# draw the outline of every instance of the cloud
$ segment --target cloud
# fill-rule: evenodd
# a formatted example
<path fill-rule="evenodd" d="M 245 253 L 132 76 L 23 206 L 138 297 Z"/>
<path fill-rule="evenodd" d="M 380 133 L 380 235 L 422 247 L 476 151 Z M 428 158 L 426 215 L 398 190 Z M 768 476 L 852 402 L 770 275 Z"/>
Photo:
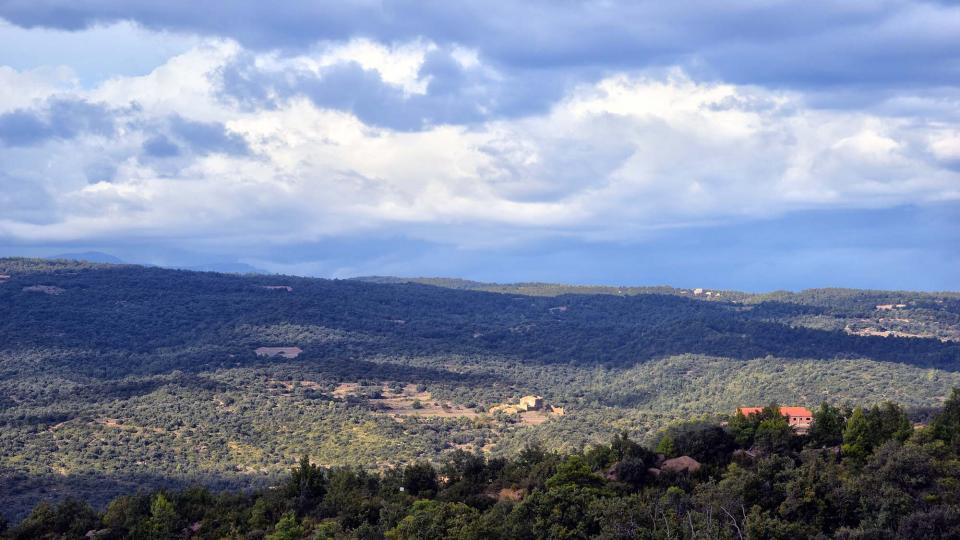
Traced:
<path fill-rule="evenodd" d="M 0 116 L 0 141 L 7 145 L 12 146 L 30 145 L 53 136 L 53 132 L 48 124 L 36 116 L 25 111 L 17 110 Z"/>
<path fill-rule="evenodd" d="M 955 38 L 960 32 L 960 8 L 955 3 L 890 0 L 866 4 L 835 0 L 819 3 L 815 8 L 786 0 L 723 2 L 700 0 L 678 4 L 649 1 L 568 2 L 560 4 L 546 0 L 519 2 L 476 0 L 455 3 L 399 1 L 323 2 L 292 1 L 266 8 L 256 0 L 215 1 L 185 9 L 173 3 L 151 0 L 120 2 L 105 0 L 16 0 L 0 5 L 0 17 L 27 28 L 45 27 L 75 30 L 117 21 L 134 21 L 148 28 L 230 38 L 254 50 L 305 49 L 318 42 L 341 42 L 361 35 L 381 43 L 408 42 L 422 37 L 441 46 L 458 45 L 477 50 L 480 56 L 503 71 L 545 71 L 590 66 L 611 70 L 628 70 L 679 64 L 693 74 L 744 84 L 769 84 L 793 88 L 843 85 L 901 87 L 956 84 L 959 71 Z"/>
<path fill-rule="evenodd" d="M 0 114 L 0 141 L 9 146 L 26 146 L 40 143 L 52 138 L 69 139 L 84 133 L 102 136 L 110 136 L 114 128 L 110 113 L 102 105 L 89 103 L 79 99 L 53 99 L 37 110 L 28 110 L 20 109 Z"/>
<path fill-rule="evenodd" d="M 458 48 L 441 49 L 431 43 L 418 41 L 392 48 L 372 44 L 366 40 L 353 40 L 343 45 L 321 47 L 309 54 L 281 58 L 276 55 L 238 54 L 220 70 L 218 79 L 224 98 L 252 107 L 274 107 L 284 100 L 297 96 L 305 96 L 321 107 L 349 111 L 367 124 L 404 130 L 416 130 L 439 124 L 468 124 L 495 117 L 511 115 L 517 102 L 510 94 L 529 81 L 505 81 L 492 69 L 479 63 L 469 52 Z M 554 90 L 543 94 L 558 96 L 560 91 Z M 543 101 L 541 109 L 545 110 L 549 102 Z"/>
<path fill-rule="evenodd" d="M 15 26 L 0 19 L 0 64 L 19 70 L 28 70 L 37 66 L 65 66 L 58 68 L 69 72 L 75 84 L 90 87 L 112 77 L 120 75 L 141 75 L 148 72 L 174 55 L 183 53 L 201 41 L 200 37 L 164 32 L 153 32 L 131 22 L 120 22 L 107 25 L 98 25 L 79 32 L 56 29 L 26 29 Z"/>
<path fill-rule="evenodd" d="M 51 51 L 76 46 L 65 66 L 0 67 L 0 243 L 42 245 L 172 244 L 199 252 L 248 252 L 255 267 L 313 269 L 326 275 L 372 274 L 377 265 L 407 274 L 437 263 L 460 275 L 488 256 L 531 265 L 530 252 L 552 265 L 586 273 L 576 262 L 605 258 L 636 267 L 640 258 L 615 255 L 624 246 L 648 245 L 666 254 L 671 241 L 693 250 L 692 237 L 730 243 L 752 225 L 831 211 L 897 218 L 890 208 L 953 208 L 960 197 L 960 97 L 956 6 L 888 0 L 876 5 L 828 2 L 811 11 L 786 2 L 697 2 L 700 11 L 647 2 L 486 3 L 286 3 L 269 8 L 243 0 L 231 4 L 231 20 L 213 16 L 210 2 L 187 11 L 163 2 L 39 1 L 0 4 L 0 15 L 22 26 L 76 29 L 77 34 L 44 30 Z M 148 43 L 170 43 L 168 51 L 131 64 L 83 64 L 85 35 L 145 36 Z M 849 262 L 863 255 L 853 242 L 791 258 L 802 271 L 775 270 L 795 277 L 822 266 L 830 253 Z M 301 247 L 340 246 L 336 257 L 296 257 Z M 903 243 L 879 259 L 897 268 L 909 268 Z M 724 237 L 706 234 L 717 227 L 738 232 Z M 712 256 L 695 260 L 696 265 L 723 264 Z M 368 248 L 354 258 L 354 238 Z M 505 279 L 492 270 L 473 277 Z M 650 280 L 670 272 L 667 261 Z"/>
<path fill-rule="evenodd" d="M 62 66 L 58 67 L 43 66 L 24 70 L 17 70 L 7 66 L 0 65 L 0 113 L 7 112 L 28 107 L 39 101 L 61 92 L 75 91 L 79 86 L 74 72 L 70 68 Z"/>
<path fill-rule="evenodd" d="M 950 166 L 952 131 L 937 120 L 956 113 L 954 101 L 919 96 L 910 107 L 897 106 L 896 113 L 810 107 L 804 93 L 697 79 L 681 68 L 620 73 L 556 90 L 561 95 L 541 111 L 515 115 L 502 112 L 511 85 L 497 86 L 499 71 L 469 49 L 444 47 L 420 39 L 388 45 L 346 42 L 288 54 L 255 52 L 221 40 L 205 42 L 141 76 L 115 77 L 91 89 L 75 89 L 0 117 L 7 171 L 49 195 L 50 220 L 39 222 L 0 217 L 0 236 L 18 241 L 55 242 L 125 237 L 174 238 L 197 245 L 213 242 L 234 245 L 253 242 L 293 244 L 341 235 L 391 232 L 415 239 L 464 247 L 519 245 L 558 235 L 590 242 L 650 238 L 662 230 L 757 219 L 817 208 L 868 208 L 958 199 L 958 172 Z"/>
<path fill-rule="evenodd" d="M 214 122 L 195 122 L 176 115 L 170 119 L 170 126 L 171 132 L 185 142 L 195 152 L 203 154 L 216 152 L 239 155 L 246 154 L 249 150 L 246 141 L 239 135 L 228 131 L 222 123 Z"/>
<path fill-rule="evenodd" d="M 148 138 L 143 144 L 143 150 L 147 156 L 161 158 L 175 157 L 181 155 L 181 148 L 164 135 L 158 135 Z"/>

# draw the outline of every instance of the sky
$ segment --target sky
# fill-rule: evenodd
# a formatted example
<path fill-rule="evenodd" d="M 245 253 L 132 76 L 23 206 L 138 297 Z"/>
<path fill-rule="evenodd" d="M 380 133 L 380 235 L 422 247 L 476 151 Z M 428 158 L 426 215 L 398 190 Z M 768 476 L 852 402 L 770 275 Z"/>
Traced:
<path fill-rule="evenodd" d="M 188 4 L 163 0 L 0 0 L 0 255 L 41 256 L 97 251 L 131 262 L 169 266 L 232 269 L 342 278 L 364 275 L 441 276 L 504 282 L 528 281 L 701 287 L 758 291 L 829 286 L 960 291 L 960 3 L 945 1 L 707 1 L 308 1 L 215 0 Z"/>

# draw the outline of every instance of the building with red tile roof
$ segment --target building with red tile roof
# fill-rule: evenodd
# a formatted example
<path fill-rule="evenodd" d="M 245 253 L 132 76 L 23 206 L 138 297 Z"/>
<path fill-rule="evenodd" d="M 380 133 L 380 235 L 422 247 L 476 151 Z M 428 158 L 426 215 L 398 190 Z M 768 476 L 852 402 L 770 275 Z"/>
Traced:
<path fill-rule="evenodd" d="M 808 429 L 812 423 L 812 412 L 805 407 L 789 406 L 779 408 L 781 415 L 786 416 L 789 425 L 795 428 L 799 431 L 804 431 Z M 741 407 L 737 410 L 746 416 L 759 413 L 763 410 L 763 407 Z"/>

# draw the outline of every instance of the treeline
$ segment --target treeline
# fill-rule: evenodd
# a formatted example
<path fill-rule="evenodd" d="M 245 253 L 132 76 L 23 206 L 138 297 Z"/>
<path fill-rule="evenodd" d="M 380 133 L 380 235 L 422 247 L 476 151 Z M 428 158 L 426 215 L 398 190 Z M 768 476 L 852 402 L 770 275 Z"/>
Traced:
<path fill-rule="evenodd" d="M 751 416 L 736 415 L 721 422 L 699 419 L 665 428 L 651 450 L 618 433 L 609 444 L 597 444 L 566 456 L 531 445 L 510 460 L 457 451 L 442 463 L 416 462 L 378 472 L 351 467 L 323 469 L 304 457 L 281 484 L 252 493 L 213 493 L 203 488 L 135 494 L 117 497 L 101 512 L 78 500 L 39 504 L 27 518 L 2 532 L 3 538 L 131 538 L 402 539 L 556 539 L 579 538 L 626 539 L 952 539 L 960 536 L 960 390 L 956 390 L 927 426 L 912 426 L 902 408 L 892 403 L 850 410 L 823 404 L 816 411 L 809 433 L 796 434 L 774 404 Z"/>

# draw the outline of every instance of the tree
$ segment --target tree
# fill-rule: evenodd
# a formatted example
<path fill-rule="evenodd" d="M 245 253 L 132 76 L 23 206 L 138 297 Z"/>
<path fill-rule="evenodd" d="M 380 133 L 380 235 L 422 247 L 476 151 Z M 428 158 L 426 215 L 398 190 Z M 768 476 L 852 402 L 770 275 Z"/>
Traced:
<path fill-rule="evenodd" d="M 267 540 L 299 540 L 303 537 L 304 531 L 303 526 L 298 523 L 294 512 L 285 512 L 274 527 L 274 532 L 267 536 Z"/>
<path fill-rule="evenodd" d="M 813 414 L 813 422 L 809 431 L 809 442 L 810 446 L 818 448 L 832 447 L 842 444 L 843 440 L 844 424 L 844 419 L 840 409 L 829 404 L 824 401 Z"/>
<path fill-rule="evenodd" d="M 960 538 L 960 509 L 954 506 L 944 508 L 940 507 L 913 513 L 901 520 L 898 530 L 898 538 L 905 539 L 921 538 L 925 540 L 944 540 Z"/>
<path fill-rule="evenodd" d="M 768 511 L 763 511 L 758 507 L 754 507 L 745 521 L 745 533 L 747 538 L 762 540 L 794 540 L 800 538 L 816 538 L 816 530 L 807 524 L 782 520 Z"/>
<path fill-rule="evenodd" d="M 449 456 L 442 470 L 447 480 L 444 492 L 444 497 L 454 496 L 460 500 L 466 497 L 481 492 L 486 486 L 487 474 L 485 457 L 480 453 L 471 453 L 458 449 Z"/>
<path fill-rule="evenodd" d="M 324 471 L 320 466 L 311 463 L 308 456 L 304 455 L 300 460 L 298 466 L 293 468 L 286 485 L 286 495 L 294 500 L 293 504 L 298 515 L 302 515 L 316 508 L 326 493 L 326 479 Z"/>
<path fill-rule="evenodd" d="M 367 520 L 369 513 L 378 512 L 379 508 L 373 506 L 367 488 L 369 476 L 367 472 L 362 469 L 355 469 L 347 467 L 333 469 L 328 472 L 327 490 L 321 506 L 324 516 L 337 516 L 345 527 L 353 529 L 357 527 Z"/>
<path fill-rule="evenodd" d="M 956 447 L 960 445 L 960 388 L 954 388 L 950 396 L 945 403 L 943 409 L 933 420 L 930 425 L 934 437 Z"/>
<path fill-rule="evenodd" d="M 913 430 L 911 422 L 902 407 L 892 402 L 886 402 L 882 404 L 871 408 L 868 415 L 868 419 L 871 425 L 871 431 L 874 435 L 872 443 L 874 447 L 878 447 L 887 441 L 893 439 L 902 442 L 908 439 Z"/>
<path fill-rule="evenodd" d="M 80 538 L 89 530 L 98 528 L 100 520 L 95 511 L 88 504 L 69 497 L 56 506 L 43 502 L 39 503 L 22 523 L 11 531 L 14 538 L 21 539 L 49 537 L 50 538 Z"/>
<path fill-rule="evenodd" d="M 622 540 L 644 538 L 643 533 L 653 528 L 649 518 L 651 514 L 648 503 L 638 493 L 627 497 L 610 499 L 598 499 L 593 502 L 589 510 L 591 518 L 597 521 L 600 531 L 597 538 L 601 540 Z"/>
<path fill-rule="evenodd" d="M 519 538 L 546 539 L 562 539 L 589 538 L 599 533 L 598 514 L 589 511 L 597 497 L 597 489 L 580 487 L 574 483 L 565 483 L 552 489 L 533 492 L 517 505 L 510 517 L 511 536 Z"/>
<path fill-rule="evenodd" d="M 140 521 L 144 519 L 149 515 L 151 498 L 145 495 L 139 495 L 135 496 L 121 496 L 114 499 L 109 503 L 102 519 L 104 525 L 116 532 L 131 531 L 135 529 Z"/>
<path fill-rule="evenodd" d="M 754 445 L 759 449 L 766 452 L 781 452 L 789 448 L 794 433 L 786 418 L 781 415 L 776 418 L 768 418 L 761 421 L 756 430 Z"/>
<path fill-rule="evenodd" d="M 603 483 L 602 479 L 597 475 L 593 473 L 590 467 L 582 457 L 578 455 L 572 455 L 558 465 L 556 474 L 547 480 L 546 485 L 548 489 L 569 484 L 587 487 L 600 487 Z"/>
<path fill-rule="evenodd" d="M 648 473 L 649 466 L 642 458 L 638 457 L 629 456 L 618 462 L 616 468 L 617 478 L 621 481 L 636 487 L 641 486 L 647 482 L 649 474 Z"/>
<path fill-rule="evenodd" d="M 738 409 L 736 413 L 729 419 L 727 428 L 737 445 L 742 448 L 750 448 L 753 444 L 755 431 L 758 424 L 754 415 L 748 416 L 744 415 L 742 411 Z"/>
<path fill-rule="evenodd" d="M 669 457 L 687 455 L 703 463 L 719 464 L 728 461 L 730 453 L 737 447 L 731 435 L 716 423 L 700 420 L 680 423 L 669 427 L 658 445 L 657 451 L 659 452 L 672 446 L 672 452 L 664 454 Z"/>
<path fill-rule="evenodd" d="M 881 446 L 869 457 L 857 479 L 859 486 L 861 505 L 864 511 L 865 521 L 874 527 L 886 529 L 896 529 L 900 520 L 910 513 L 923 510 L 930 501 L 938 500 L 942 495 L 939 491 L 937 467 L 932 460 L 926 449 L 912 444 L 903 444 L 895 440 L 890 440 Z"/>
<path fill-rule="evenodd" d="M 588 449 L 584 454 L 584 458 L 592 470 L 598 471 L 605 470 L 615 463 L 619 461 L 616 453 L 612 450 L 611 446 L 601 444 L 597 444 Z"/>
<path fill-rule="evenodd" d="M 405 467 L 403 473 L 403 486 L 406 492 L 416 497 L 421 497 L 432 498 L 438 490 L 437 473 L 431 464 L 426 462 L 416 462 Z"/>
<path fill-rule="evenodd" d="M 668 458 L 676 457 L 677 453 L 673 436 L 669 433 L 664 433 L 660 438 L 656 446 L 656 452 L 663 455 Z"/>
<path fill-rule="evenodd" d="M 149 532 L 152 538 L 161 539 L 167 539 L 172 537 L 173 533 L 176 529 L 177 513 L 173 505 L 163 493 L 158 493 L 152 498 L 150 509 L 150 517 L 148 521 L 148 526 Z"/>
<path fill-rule="evenodd" d="M 471 537 L 467 532 L 478 518 L 480 512 L 462 503 L 455 503 L 426 500 L 420 500 L 415 502 L 409 514 L 399 522 L 397 526 L 387 531 L 386 538 L 393 540 L 456 540 L 467 539 Z"/>
<path fill-rule="evenodd" d="M 831 535 L 843 525 L 855 526 L 857 522 L 851 518 L 857 515 L 858 505 L 858 495 L 853 487 L 843 480 L 842 467 L 832 450 L 806 450 L 801 454 L 802 464 L 792 471 L 784 486 L 785 498 L 778 508 L 780 516 L 791 521 L 799 522 L 815 525 L 817 529 Z"/>
<path fill-rule="evenodd" d="M 869 455 L 872 450 L 872 439 L 873 435 L 870 431 L 870 425 L 861 407 L 856 407 L 847 422 L 843 435 L 843 443 L 841 448 L 844 456 L 857 461 L 862 461 Z"/>
<path fill-rule="evenodd" d="M 627 431 L 624 430 L 614 436 L 611 443 L 610 448 L 614 455 L 616 460 L 619 461 L 629 457 L 646 457 L 648 451 L 640 445 L 629 438 Z"/>

